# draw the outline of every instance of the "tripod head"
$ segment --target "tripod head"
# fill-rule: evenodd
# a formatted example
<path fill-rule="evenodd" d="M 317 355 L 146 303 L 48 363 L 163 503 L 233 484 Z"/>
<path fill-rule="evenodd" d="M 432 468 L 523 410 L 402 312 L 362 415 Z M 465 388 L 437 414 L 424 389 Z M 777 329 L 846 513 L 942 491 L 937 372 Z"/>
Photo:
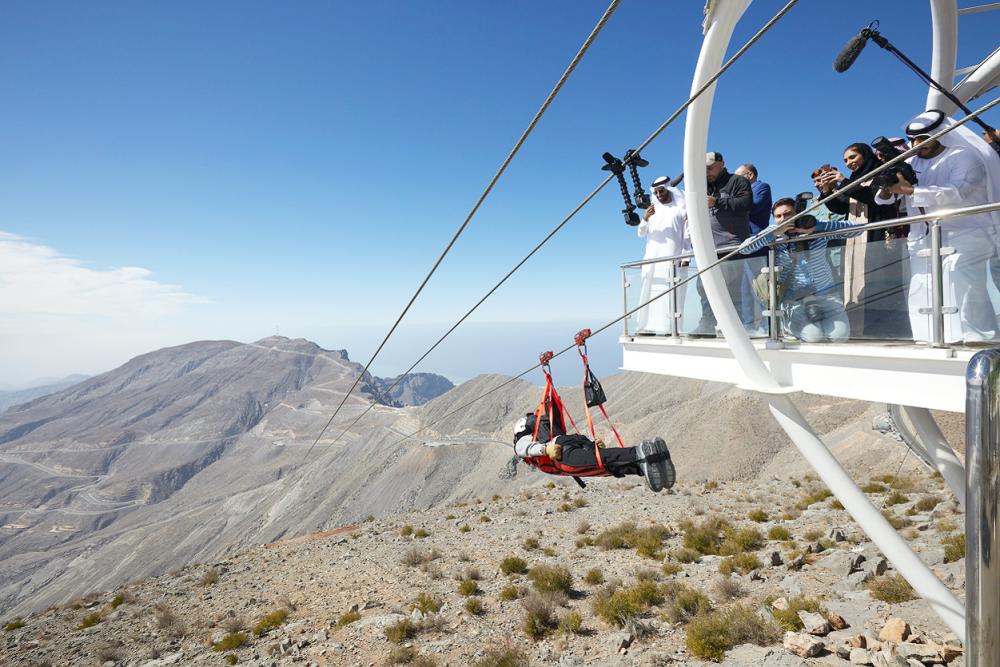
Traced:
<path fill-rule="evenodd" d="M 625 207 L 622 212 L 626 224 L 630 226 L 638 226 L 640 223 L 640 218 L 635 212 L 635 206 L 630 197 L 624 176 L 625 167 L 622 161 L 607 151 L 602 156 L 605 162 L 601 169 L 610 172 L 614 175 L 618 182 L 623 199 L 625 203 Z"/>
<path fill-rule="evenodd" d="M 643 159 L 637 151 L 633 149 L 629 149 L 624 156 L 624 162 L 628 164 L 631 178 L 634 188 L 633 196 L 637 207 L 641 209 L 647 209 L 651 204 L 651 200 L 648 194 L 643 187 L 638 172 L 638 167 L 648 167 L 649 162 Z"/>

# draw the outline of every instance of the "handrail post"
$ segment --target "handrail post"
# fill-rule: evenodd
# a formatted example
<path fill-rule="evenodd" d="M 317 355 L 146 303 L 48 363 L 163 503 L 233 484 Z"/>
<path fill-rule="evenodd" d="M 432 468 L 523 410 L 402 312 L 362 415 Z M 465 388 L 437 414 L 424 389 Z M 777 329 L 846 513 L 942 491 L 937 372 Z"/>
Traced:
<path fill-rule="evenodd" d="M 629 310 L 628 301 L 628 282 L 626 273 L 627 269 L 622 266 L 621 272 L 623 303 L 623 314 L 627 314 Z M 628 338 L 629 335 L 628 322 L 628 315 L 623 318 L 623 335 Z"/>
<path fill-rule="evenodd" d="M 931 343 L 933 347 L 945 347 L 944 314 L 944 307 L 943 262 L 941 253 L 942 245 L 942 236 L 940 220 L 936 220 L 930 225 L 931 239 L 931 279 L 932 283 L 931 304 L 932 332 Z"/>
<path fill-rule="evenodd" d="M 965 649 L 967 667 L 993 667 L 1000 664 L 1000 558 L 994 560 L 994 555 L 1000 555 L 1000 517 L 998 511 L 1000 480 L 1000 358 L 1000 349 L 978 351 L 971 359 L 966 371 L 966 562 L 966 626 Z"/>
<path fill-rule="evenodd" d="M 667 283 L 669 292 L 667 296 L 668 303 L 669 323 L 669 335 L 676 339 L 679 335 L 678 319 L 680 315 L 677 311 L 676 284 L 679 280 L 676 273 L 676 261 L 667 261 L 667 272 L 668 278 Z"/>
<path fill-rule="evenodd" d="M 776 341 L 780 340 L 780 330 L 778 316 L 778 303 L 776 278 L 778 273 L 776 266 L 776 252 L 775 248 L 772 244 L 768 249 L 768 265 L 766 269 L 768 273 L 768 282 L 769 288 L 768 297 L 769 301 L 768 305 L 769 317 L 769 336 L 771 340 Z"/>

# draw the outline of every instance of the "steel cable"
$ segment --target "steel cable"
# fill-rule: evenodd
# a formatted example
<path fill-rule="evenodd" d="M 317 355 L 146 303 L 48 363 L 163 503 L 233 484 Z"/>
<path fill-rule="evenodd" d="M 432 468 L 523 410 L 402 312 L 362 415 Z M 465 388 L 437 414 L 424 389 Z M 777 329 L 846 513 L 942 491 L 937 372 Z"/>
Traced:
<path fill-rule="evenodd" d="M 328 429 L 362 379 L 366 374 L 415 301 L 452 248 L 510 163 L 547 110 L 574 70 L 620 4 L 620 0 L 613 0 L 576 54 L 528 125 L 466 217 L 433 265 L 376 350 L 343 398 L 338 406 L 305 454 L 305 459 Z"/>
<path fill-rule="evenodd" d="M 832 193 L 783 223 L 766 229 L 741 244 L 741 246 L 726 253 L 706 267 L 679 281 L 666 290 L 642 303 L 602 326 L 592 331 L 591 337 L 598 335 L 654 302 L 696 279 L 701 275 L 740 253 L 740 249 L 747 246 L 755 239 L 765 237 L 791 225 L 798 219 L 808 214 L 835 197 L 859 187 L 860 182 L 854 182 Z M 400 444 L 439 423 L 445 419 L 541 367 L 538 363 L 467 402 L 437 419 L 395 442 L 393 446 Z M 930 136 L 927 141 L 935 140 L 981 115 L 1000 103 L 1000 97 L 960 119 L 952 126 L 944 129 Z M 870 172 L 867 176 L 874 176 L 915 154 L 919 147 L 912 147 Z M 574 343 L 553 354 L 553 359 L 577 347 Z"/>
<path fill-rule="evenodd" d="M 588 204 L 615 176 L 609 175 L 593 190 L 565 217 L 529 252 L 458 320 L 448 330 L 387 388 L 350 424 L 344 428 L 331 444 L 333 447 L 352 428 L 358 423 L 394 388 L 419 364 L 428 356 L 489 298 L 518 270 Z M 707 90 L 765 34 L 779 20 L 799 1 L 791 0 L 752 37 L 703 85 L 646 138 L 635 151 L 636 155 L 653 141 L 670 125 L 699 97 Z M 630 158 L 623 160 L 623 164 L 629 164 Z"/>

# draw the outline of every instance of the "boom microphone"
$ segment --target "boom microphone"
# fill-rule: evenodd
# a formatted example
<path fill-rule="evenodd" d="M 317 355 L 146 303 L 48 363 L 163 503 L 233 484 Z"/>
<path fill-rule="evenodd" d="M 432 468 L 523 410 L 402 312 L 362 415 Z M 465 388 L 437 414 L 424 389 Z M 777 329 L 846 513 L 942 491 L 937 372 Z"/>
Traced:
<path fill-rule="evenodd" d="M 837 73 L 842 73 L 852 66 L 866 45 L 868 40 L 871 36 L 871 32 L 867 27 L 861 31 L 847 43 L 837 56 L 833 64 L 833 68 Z"/>

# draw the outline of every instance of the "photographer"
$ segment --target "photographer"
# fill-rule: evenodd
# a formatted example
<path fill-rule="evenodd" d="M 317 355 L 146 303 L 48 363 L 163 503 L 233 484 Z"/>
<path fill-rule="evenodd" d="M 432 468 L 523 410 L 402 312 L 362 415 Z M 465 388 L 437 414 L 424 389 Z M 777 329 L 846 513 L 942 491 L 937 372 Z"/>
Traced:
<path fill-rule="evenodd" d="M 651 259 L 675 256 L 692 251 L 688 228 L 684 193 L 671 185 L 668 177 L 659 177 L 653 183 L 651 189 L 652 199 L 637 229 L 638 237 L 647 239 L 643 259 Z M 638 335 L 664 334 L 670 331 L 669 299 L 663 298 L 655 301 L 639 311 L 637 318 Z M 668 262 L 657 262 L 642 265 L 641 304 L 670 289 Z M 677 290 L 677 310 L 683 313 L 685 291 Z"/>
<path fill-rule="evenodd" d="M 911 335 L 908 323 L 900 316 L 906 309 L 904 286 L 908 277 L 905 243 L 891 230 L 871 230 L 847 241 L 843 256 L 844 299 L 853 337 L 908 339 Z M 838 170 L 830 170 L 822 176 L 821 181 L 826 190 L 825 194 L 854 183 L 860 184 L 848 193 L 836 196 L 827 203 L 829 210 L 835 213 L 846 215 L 849 221 L 855 224 L 884 221 L 898 217 L 898 209 L 894 204 L 884 205 L 876 204 L 877 185 L 868 174 L 882 163 L 870 145 L 854 142 L 844 150 L 843 161 L 852 174 L 846 180 Z"/>
<path fill-rule="evenodd" d="M 849 324 L 838 286 L 833 277 L 827 255 L 829 240 L 856 236 L 859 232 L 845 234 L 777 245 L 775 255 L 782 328 L 785 333 L 807 343 L 827 341 L 838 343 L 847 342 L 849 335 Z M 805 216 L 784 233 L 789 237 L 828 231 L 846 230 L 856 226 L 848 222 L 818 221 L 812 216 Z M 797 199 L 785 197 L 774 203 L 772 211 L 776 225 L 788 220 L 804 207 L 803 202 L 810 193 L 805 193 Z M 750 254 L 774 242 L 775 236 L 769 235 L 741 249 L 741 254 Z"/>
<path fill-rule="evenodd" d="M 907 161 L 919 178 L 919 183 L 912 183 L 899 171 L 895 183 L 882 188 L 875 199 L 878 204 L 888 204 L 902 197 L 910 216 L 999 201 L 1000 195 L 1000 158 L 984 140 L 963 126 L 957 127 L 937 140 L 929 140 L 929 136 L 955 123 L 940 111 L 932 110 L 915 117 L 905 128 L 913 146 L 919 146 L 917 153 Z M 956 311 L 945 315 L 945 342 L 979 342 L 997 339 L 997 315 L 987 290 L 987 266 L 998 245 L 997 239 L 1000 232 L 1000 213 L 993 212 L 942 221 L 942 246 L 955 249 L 942 260 L 945 296 L 943 305 Z M 926 307 L 931 303 L 931 259 L 929 251 L 931 244 L 928 224 L 917 224 L 910 227 L 908 242 L 912 275 L 909 290 L 909 312 L 914 340 L 930 341 L 933 323 Z"/>
<path fill-rule="evenodd" d="M 750 236 L 749 214 L 753 200 L 751 185 L 746 178 L 727 172 L 722 154 L 714 151 L 707 153 L 707 170 L 708 194 L 707 201 L 711 217 L 711 226 L 715 248 L 738 244 Z M 737 312 L 742 314 L 742 282 L 744 274 L 744 261 L 730 261 L 722 263 L 719 267 Z M 697 280 L 697 290 L 701 299 L 702 312 L 698 327 L 689 335 L 698 336 L 714 336 L 717 321 L 710 305 L 701 280 Z M 745 327 L 753 322 L 744 322 Z"/>

